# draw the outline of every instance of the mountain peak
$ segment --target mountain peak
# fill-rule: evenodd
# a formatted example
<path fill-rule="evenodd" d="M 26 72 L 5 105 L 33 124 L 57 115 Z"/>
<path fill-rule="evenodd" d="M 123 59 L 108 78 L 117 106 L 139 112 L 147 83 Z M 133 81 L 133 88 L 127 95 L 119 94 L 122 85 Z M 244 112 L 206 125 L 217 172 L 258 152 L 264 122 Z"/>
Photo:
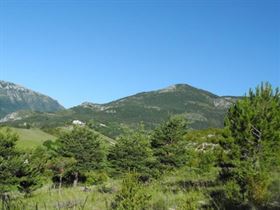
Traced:
<path fill-rule="evenodd" d="M 14 83 L 1 80 L 0 81 L 0 117 L 3 117 L 8 114 L 21 110 L 27 110 L 45 112 L 54 112 L 59 110 L 64 109 L 64 107 L 60 105 L 57 101 L 47 96 L 31 90 L 20 85 L 18 85 Z"/>
<path fill-rule="evenodd" d="M 0 80 L 0 88 L 3 89 L 10 90 L 25 91 L 32 91 L 20 85 L 15 84 L 15 83 L 3 81 L 4 80 Z"/>
<path fill-rule="evenodd" d="M 171 85 L 165 88 L 158 90 L 157 92 L 161 93 L 178 92 L 188 92 L 190 94 L 195 94 L 193 95 L 200 94 L 200 95 L 202 94 L 209 97 L 217 98 L 218 96 L 208 91 L 194 87 L 188 84 L 181 83 L 177 84 Z"/>
<path fill-rule="evenodd" d="M 100 104 L 89 102 L 85 101 L 87 102 L 83 102 L 80 106 L 87 108 L 96 108 L 101 106 L 101 104 Z"/>
<path fill-rule="evenodd" d="M 160 93 L 168 92 L 172 92 L 176 91 L 177 87 L 177 85 L 171 85 L 167 87 L 159 90 Z"/>

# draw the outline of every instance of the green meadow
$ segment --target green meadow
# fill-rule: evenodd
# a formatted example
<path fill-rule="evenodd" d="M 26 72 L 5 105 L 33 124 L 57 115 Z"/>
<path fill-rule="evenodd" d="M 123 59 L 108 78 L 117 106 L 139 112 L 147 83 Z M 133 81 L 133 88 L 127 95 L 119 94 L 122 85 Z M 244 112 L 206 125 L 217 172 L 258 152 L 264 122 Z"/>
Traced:
<path fill-rule="evenodd" d="M 55 140 L 56 137 L 50 134 L 45 132 L 38 128 L 32 128 L 28 129 L 20 128 L 11 128 L 12 131 L 17 134 L 19 138 L 16 145 L 19 148 L 24 150 L 27 149 L 33 149 L 40 145 L 42 145 L 43 142 L 47 140 Z"/>

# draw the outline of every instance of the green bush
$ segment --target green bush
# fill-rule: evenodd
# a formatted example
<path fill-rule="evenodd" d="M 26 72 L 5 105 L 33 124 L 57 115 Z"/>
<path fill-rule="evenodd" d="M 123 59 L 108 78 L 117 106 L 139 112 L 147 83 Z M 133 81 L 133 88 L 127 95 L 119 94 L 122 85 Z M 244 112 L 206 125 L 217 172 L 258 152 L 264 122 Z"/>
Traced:
<path fill-rule="evenodd" d="M 101 184 L 107 181 L 109 177 L 108 176 L 105 172 L 104 172 L 89 171 L 85 173 L 86 179 L 86 184 L 89 185 L 96 185 Z"/>
<path fill-rule="evenodd" d="M 149 200 L 150 202 L 151 196 L 146 191 L 143 186 L 139 180 L 139 176 L 133 173 L 128 173 L 124 179 L 120 190 L 115 197 L 115 198 L 111 205 L 111 209 L 118 210 L 143 210 L 148 209 L 149 205 Z"/>

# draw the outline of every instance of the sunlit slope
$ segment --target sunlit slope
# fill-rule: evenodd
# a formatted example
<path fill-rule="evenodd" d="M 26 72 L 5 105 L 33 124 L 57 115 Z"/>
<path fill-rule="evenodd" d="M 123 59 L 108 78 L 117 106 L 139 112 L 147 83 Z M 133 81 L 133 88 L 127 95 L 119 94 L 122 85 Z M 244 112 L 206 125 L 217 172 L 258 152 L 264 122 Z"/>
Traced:
<path fill-rule="evenodd" d="M 36 147 L 37 146 L 41 145 L 44 141 L 48 140 L 52 140 L 56 139 L 56 137 L 45 132 L 37 128 L 24 129 L 22 128 L 11 128 L 11 130 L 17 134 L 18 134 L 19 138 L 19 140 L 17 143 L 17 147 L 21 149 L 31 149 Z"/>
<path fill-rule="evenodd" d="M 17 143 L 17 147 L 20 149 L 26 150 L 27 149 L 33 149 L 40 145 L 42 145 L 44 141 L 49 140 L 55 140 L 57 137 L 43 131 L 37 128 L 24 129 L 22 128 L 9 128 L 19 136 L 19 140 Z M 94 131 L 97 135 L 98 134 L 103 141 L 110 144 L 114 144 L 115 142 L 115 140 L 108 137 L 98 132 Z"/>

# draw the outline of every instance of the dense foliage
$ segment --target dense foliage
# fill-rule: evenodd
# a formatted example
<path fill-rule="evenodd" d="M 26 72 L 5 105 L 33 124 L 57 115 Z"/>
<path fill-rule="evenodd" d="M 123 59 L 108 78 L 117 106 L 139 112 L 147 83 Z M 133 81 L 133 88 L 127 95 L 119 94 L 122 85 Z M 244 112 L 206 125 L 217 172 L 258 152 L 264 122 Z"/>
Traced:
<path fill-rule="evenodd" d="M 18 184 L 18 179 L 16 176 L 17 172 L 17 168 L 22 164 L 22 160 L 20 159 L 16 150 L 15 149 L 15 142 L 17 141 L 17 137 L 16 135 L 11 133 L 9 130 L 5 130 L 0 132 L 0 185 L 0 191 L 1 193 L 9 191 L 13 186 Z"/>
<path fill-rule="evenodd" d="M 155 163 L 155 158 L 154 158 L 150 143 L 150 137 L 141 125 L 137 131 L 128 131 L 123 135 L 118 138 L 117 142 L 111 149 L 109 153 L 108 158 L 116 172 L 125 173 L 129 171 L 133 171 L 138 173 L 144 176 L 148 177 L 153 175 L 153 167 Z"/>
<path fill-rule="evenodd" d="M 21 192 L 25 193 L 25 195 L 30 195 L 32 191 L 33 191 L 39 187 L 41 183 L 40 180 L 40 173 L 43 166 L 42 162 L 37 162 L 32 154 L 25 154 L 21 152 L 16 150 L 15 144 L 18 139 L 18 137 L 8 129 L 2 130 L 0 132 L 0 194 L 2 195 L 7 192 L 17 189 Z"/>
<path fill-rule="evenodd" d="M 184 138 L 186 131 L 187 127 L 187 123 L 185 119 L 181 117 L 171 117 L 168 121 L 164 122 L 164 123 L 154 130 L 152 137 L 151 144 L 157 162 L 156 164 L 160 171 L 164 170 L 178 168 L 184 165 L 187 157 L 186 152 L 186 142 Z"/>
<path fill-rule="evenodd" d="M 78 170 L 86 170 L 101 169 L 105 167 L 106 161 L 106 155 L 104 146 L 99 136 L 89 129 L 85 127 L 75 127 L 70 133 L 65 133 L 58 138 L 59 149 L 58 151 L 61 156 L 67 157 L 71 157 L 76 158 L 77 162 L 76 166 Z"/>
<path fill-rule="evenodd" d="M 101 170 L 105 168 L 106 164 L 106 150 L 99 136 L 91 130 L 86 127 L 75 127 L 69 132 L 65 132 L 56 140 L 58 157 L 57 156 L 53 163 L 53 168 L 60 172 L 60 180 L 63 173 L 67 177 L 63 177 L 69 182 L 73 181 L 74 186 L 76 186 L 79 179 L 79 177 L 85 179 L 82 175 L 88 171 L 95 170 Z"/>
<path fill-rule="evenodd" d="M 223 161 L 221 162 L 222 170 L 220 178 L 224 183 L 226 187 L 226 194 L 228 201 L 237 205 L 244 205 L 258 207 L 267 206 L 268 203 L 273 203 L 274 196 L 270 188 L 276 180 L 273 178 L 273 174 L 280 174 L 280 94 L 278 88 L 274 91 L 270 84 L 263 84 L 254 91 L 250 90 L 247 97 L 239 101 L 230 108 L 225 121 L 225 134 L 227 137 L 225 141 L 221 142 L 221 146 L 224 148 Z"/>

